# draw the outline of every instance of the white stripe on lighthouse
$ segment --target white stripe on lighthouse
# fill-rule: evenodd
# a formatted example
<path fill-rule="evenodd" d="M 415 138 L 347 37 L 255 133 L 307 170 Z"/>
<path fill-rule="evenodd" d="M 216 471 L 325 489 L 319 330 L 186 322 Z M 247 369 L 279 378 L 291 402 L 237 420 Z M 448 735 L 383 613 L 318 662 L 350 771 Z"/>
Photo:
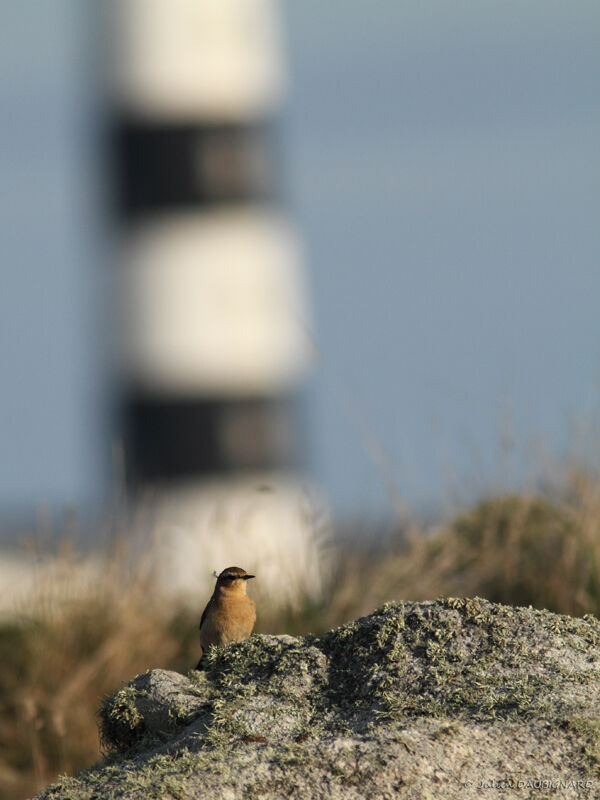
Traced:
<path fill-rule="evenodd" d="M 137 224 L 129 233 L 123 264 L 124 331 L 122 337 L 126 373 L 140 389 L 161 390 L 182 395 L 223 395 L 278 394 L 300 384 L 308 364 L 308 348 L 304 328 L 307 312 L 306 294 L 297 242 L 292 230 L 277 213 L 253 208 L 167 214 Z"/>
<path fill-rule="evenodd" d="M 181 121 L 200 117 L 224 120 L 262 118 L 281 103 L 285 81 L 276 3 L 271 0 L 118 0 L 116 7 L 117 28 L 114 35 L 117 45 L 114 60 L 117 96 L 121 105 L 138 116 L 172 118 Z"/>

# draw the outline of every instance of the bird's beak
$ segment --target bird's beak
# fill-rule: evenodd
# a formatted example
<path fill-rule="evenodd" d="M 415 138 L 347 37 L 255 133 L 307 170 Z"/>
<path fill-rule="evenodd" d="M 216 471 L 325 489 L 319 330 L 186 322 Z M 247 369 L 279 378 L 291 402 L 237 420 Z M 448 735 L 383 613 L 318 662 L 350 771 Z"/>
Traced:
<path fill-rule="evenodd" d="M 246 575 L 242 577 L 244 580 L 248 580 L 257 577 L 254 575 Z"/>

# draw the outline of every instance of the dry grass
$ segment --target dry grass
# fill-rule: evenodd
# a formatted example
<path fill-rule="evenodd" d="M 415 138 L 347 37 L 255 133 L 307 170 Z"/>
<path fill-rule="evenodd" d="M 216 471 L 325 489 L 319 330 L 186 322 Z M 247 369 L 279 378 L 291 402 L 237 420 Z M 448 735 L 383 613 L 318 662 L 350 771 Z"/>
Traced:
<path fill-rule="evenodd" d="M 506 495 L 486 500 L 428 536 L 416 532 L 411 538 L 408 548 L 384 555 L 373 570 L 372 578 L 365 585 L 377 585 L 367 600 L 367 605 L 382 594 L 391 598 L 420 600 L 440 596 L 481 596 L 495 602 L 538 607 L 575 616 L 591 613 L 600 616 L 600 478 L 573 469 L 566 485 L 550 494 Z"/>
<path fill-rule="evenodd" d="M 151 666 L 169 666 L 186 670 L 192 661 L 193 637 L 192 620 L 184 616 L 181 610 L 166 610 L 145 579 L 140 575 L 128 581 L 113 556 L 107 558 L 103 575 L 90 586 L 88 595 L 72 597 L 61 591 L 53 595 L 50 587 L 41 587 L 26 614 L 4 623 L 0 629 L 0 749 L 0 796 L 17 798 L 26 796 L 45 785 L 58 773 L 69 773 L 99 758 L 99 749 L 94 714 L 102 697 L 126 680 Z M 74 573 L 78 564 L 72 563 Z"/>
<path fill-rule="evenodd" d="M 157 594 L 149 570 L 126 570 L 124 553 L 111 551 L 83 594 L 59 591 L 52 584 L 40 586 L 22 615 L 0 624 L 0 796 L 12 800 L 30 795 L 61 773 L 71 773 L 93 762 L 100 755 L 95 716 L 101 698 L 138 673 L 157 666 L 187 672 L 197 660 L 196 624 L 198 614 Z M 306 600 L 301 606 L 273 612 L 259 607 L 258 632 L 297 634 L 322 631 L 365 613 L 388 600 L 433 598 L 440 595 L 483 596 L 494 601 L 537 606 L 575 615 L 591 612 L 600 615 L 600 478 L 573 470 L 562 489 L 545 496 L 504 496 L 484 502 L 429 536 L 415 529 L 408 545 L 393 537 L 375 550 L 347 548 L 337 553 L 337 570 L 330 578 L 327 603 Z M 77 573 L 77 555 L 62 555 L 67 572 Z"/>

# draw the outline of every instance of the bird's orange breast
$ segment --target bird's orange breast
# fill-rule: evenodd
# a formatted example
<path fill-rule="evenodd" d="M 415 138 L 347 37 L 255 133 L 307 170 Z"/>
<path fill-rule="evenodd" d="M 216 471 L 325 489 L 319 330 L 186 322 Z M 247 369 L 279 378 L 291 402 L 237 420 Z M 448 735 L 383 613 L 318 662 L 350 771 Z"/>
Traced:
<path fill-rule="evenodd" d="M 222 595 L 212 600 L 204 621 L 200 630 L 200 643 L 204 651 L 211 645 L 222 646 L 243 640 L 249 637 L 252 632 L 256 618 L 255 605 L 251 598 L 245 595 L 227 597 Z"/>

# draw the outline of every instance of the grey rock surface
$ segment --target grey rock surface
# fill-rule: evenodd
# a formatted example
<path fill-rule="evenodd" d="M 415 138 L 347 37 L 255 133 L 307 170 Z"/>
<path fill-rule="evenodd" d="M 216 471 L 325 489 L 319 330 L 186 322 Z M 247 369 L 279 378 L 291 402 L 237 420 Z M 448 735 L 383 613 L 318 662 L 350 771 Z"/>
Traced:
<path fill-rule="evenodd" d="M 139 676 L 105 700 L 99 713 L 106 759 L 86 772 L 49 787 L 38 797 L 59 800 L 91 798 L 340 798 L 363 798 L 600 797 L 600 623 L 594 618 L 575 619 L 542 611 L 497 605 L 475 598 L 386 605 L 372 614 L 318 637 L 254 636 L 242 643 L 208 653 L 205 670 L 184 675 L 157 669 Z"/>

